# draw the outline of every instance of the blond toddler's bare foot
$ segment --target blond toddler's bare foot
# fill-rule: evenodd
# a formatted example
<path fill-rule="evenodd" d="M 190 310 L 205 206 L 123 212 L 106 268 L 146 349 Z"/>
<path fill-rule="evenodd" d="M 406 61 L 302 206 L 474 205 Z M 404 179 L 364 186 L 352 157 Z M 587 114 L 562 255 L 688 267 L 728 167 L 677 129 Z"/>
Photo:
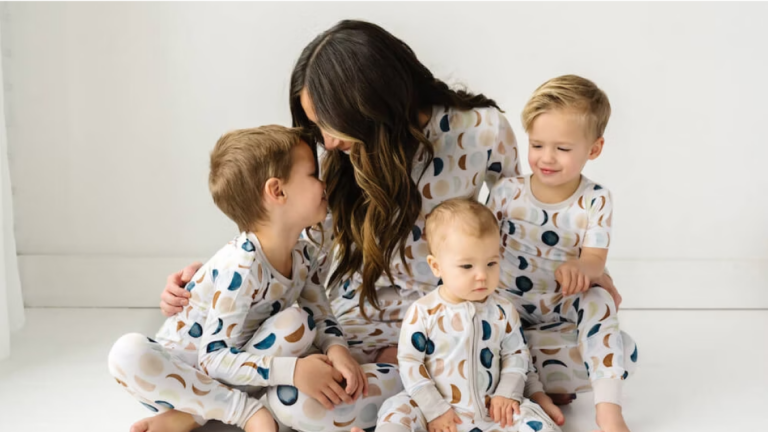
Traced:
<path fill-rule="evenodd" d="M 531 395 L 530 399 L 537 403 L 546 413 L 558 426 L 562 426 L 565 422 L 565 419 L 563 414 L 559 407 L 554 404 L 552 400 L 549 396 L 542 392 L 538 392 Z"/>
<path fill-rule="evenodd" d="M 277 432 L 279 428 L 275 420 L 266 408 L 261 408 L 247 421 L 244 428 L 245 432 Z"/>
<path fill-rule="evenodd" d="M 194 420 L 193 415 L 180 411 L 174 410 L 170 410 L 152 417 L 145 418 L 133 424 L 130 429 L 130 432 L 189 432 L 201 426 Z"/>
<path fill-rule="evenodd" d="M 392 346 L 390 347 L 384 348 L 380 350 L 375 360 L 376 363 L 385 363 L 398 365 L 397 354 L 397 346 Z M 353 432 L 356 432 L 353 428 Z"/>
<path fill-rule="evenodd" d="M 622 414 L 622 408 L 618 405 L 610 403 L 598 403 L 596 406 L 596 421 L 602 432 L 631 432 L 626 424 Z"/>

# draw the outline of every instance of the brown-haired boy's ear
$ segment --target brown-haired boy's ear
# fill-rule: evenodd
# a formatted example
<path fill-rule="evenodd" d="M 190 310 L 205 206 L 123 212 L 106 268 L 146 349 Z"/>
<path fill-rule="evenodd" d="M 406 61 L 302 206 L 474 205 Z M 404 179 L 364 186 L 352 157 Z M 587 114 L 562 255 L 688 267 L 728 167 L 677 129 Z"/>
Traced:
<path fill-rule="evenodd" d="M 603 147 L 604 143 L 604 139 L 605 138 L 601 137 L 594 142 L 590 148 L 589 155 L 589 159 L 592 160 L 596 159 L 601 154 Z"/>
<path fill-rule="evenodd" d="M 267 180 L 264 187 L 264 199 L 268 202 L 283 203 L 287 197 L 282 186 L 282 181 L 279 179 L 274 177 Z"/>

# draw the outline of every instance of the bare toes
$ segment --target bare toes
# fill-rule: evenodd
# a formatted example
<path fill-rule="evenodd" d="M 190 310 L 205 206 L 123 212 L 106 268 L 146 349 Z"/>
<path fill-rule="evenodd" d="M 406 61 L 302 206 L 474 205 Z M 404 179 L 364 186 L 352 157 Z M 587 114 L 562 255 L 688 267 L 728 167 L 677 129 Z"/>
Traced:
<path fill-rule="evenodd" d="M 149 423 L 148 419 L 145 418 L 133 424 L 130 429 L 130 432 L 147 432 L 149 429 Z"/>

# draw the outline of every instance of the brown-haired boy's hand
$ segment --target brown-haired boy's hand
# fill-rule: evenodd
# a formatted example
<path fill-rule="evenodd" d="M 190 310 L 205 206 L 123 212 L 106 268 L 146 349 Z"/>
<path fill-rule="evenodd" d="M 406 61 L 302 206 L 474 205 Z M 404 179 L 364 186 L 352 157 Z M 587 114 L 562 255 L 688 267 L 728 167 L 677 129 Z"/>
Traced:
<path fill-rule="evenodd" d="M 334 368 L 341 373 L 346 382 L 346 386 L 345 390 L 347 394 L 351 396 L 353 400 L 357 400 L 361 396 L 368 396 L 368 382 L 365 373 L 360 365 L 350 354 L 348 348 L 339 345 L 335 345 L 328 348 L 327 356 L 331 361 Z"/>
<path fill-rule="evenodd" d="M 191 294 L 184 288 L 188 282 L 190 282 L 195 273 L 204 265 L 199 262 L 195 262 L 182 270 L 168 276 L 165 288 L 161 295 L 160 307 L 162 312 L 166 317 L 170 317 L 182 311 L 185 306 L 188 305 Z"/>
<path fill-rule="evenodd" d="M 298 359 L 294 373 L 294 384 L 297 389 L 321 403 L 327 410 L 332 410 L 334 406 L 343 402 L 349 404 L 353 402 L 352 397 L 346 393 L 339 383 L 343 380 L 342 374 L 332 366 L 332 362 L 327 356 L 320 354 L 315 354 L 302 358 Z"/>

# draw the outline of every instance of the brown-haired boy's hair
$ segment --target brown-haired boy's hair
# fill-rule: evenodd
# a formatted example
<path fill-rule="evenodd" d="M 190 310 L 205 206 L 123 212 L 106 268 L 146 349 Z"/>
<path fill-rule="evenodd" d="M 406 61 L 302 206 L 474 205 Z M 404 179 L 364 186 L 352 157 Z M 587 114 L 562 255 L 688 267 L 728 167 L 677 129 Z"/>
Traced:
<path fill-rule="evenodd" d="M 236 223 L 240 231 L 251 231 L 256 224 L 266 220 L 266 210 L 263 205 L 263 190 L 267 180 L 273 177 L 288 181 L 292 165 L 292 149 L 301 142 L 302 136 L 300 130 L 276 125 L 269 125 L 256 128 L 235 130 L 224 134 L 217 142 L 210 156 L 209 188 L 215 203 L 221 211 Z"/>
<path fill-rule="evenodd" d="M 425 229 L 425 236 L 429 247 L 430 253 L 434 253 L 436 249 L 445 238 L 445 229 L 452 223 L 456 221 L 460 222 L 463 231 L 468 234 L 480 238 L 493 233 L 498 234 L 499 230 L 498 221 L 490 209 L 475 200 L 467 198 L 453 198 L 445 201 L 438 205 L 426 216 Z"/>
<path fill-rule="evenodd" d="M 611 115 L 611 107 L 607 95 L 590 80 L 574 75 L 564 75 L 550 80 L 541 85 L 534 93 L 526 104 L 521 117 L 525 130 L 529 132 L 535 119 L 543 113 L 559 109 L 571 110 L 583 116 L 585 123 L 585 129 L 589 138 L 594 139 L 602 137 Z"/>

